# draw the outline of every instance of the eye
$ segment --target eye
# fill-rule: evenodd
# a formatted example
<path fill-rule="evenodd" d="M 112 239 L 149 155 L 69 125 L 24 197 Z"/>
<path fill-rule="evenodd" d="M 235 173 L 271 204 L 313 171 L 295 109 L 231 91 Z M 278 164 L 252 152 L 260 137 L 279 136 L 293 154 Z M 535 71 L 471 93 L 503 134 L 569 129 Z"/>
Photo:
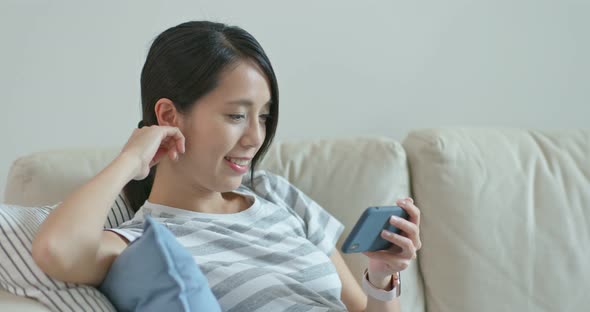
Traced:
<path fill-rule="evenodd" d="M 266 123 L 266 122 L 272 118 L 273 117 L 269 114 L 263 114 L 259 116 L 259 117 L 261 121 Z"/>
<path fill-rule="evenodd" d="M 241 114 L 228 114 L 230 115 L 226 115 L 232 120 L 235 121 L 239 121 L 245 119 L 245 115 Z"/>

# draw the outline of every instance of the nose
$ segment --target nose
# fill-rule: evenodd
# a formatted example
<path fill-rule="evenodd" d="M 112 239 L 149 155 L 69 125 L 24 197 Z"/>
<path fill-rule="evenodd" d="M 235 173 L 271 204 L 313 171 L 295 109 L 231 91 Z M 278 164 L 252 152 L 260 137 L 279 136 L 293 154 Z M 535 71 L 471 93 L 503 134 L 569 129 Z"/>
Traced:
<path fill-rule="evenodd" d="M 264 126 L 258 120 L 254 120 L 249 122 L 248 126 L 242 138 L 242 144 L 247 147 L 252 148 L 252 147 L 257 149 L 260 148 L 265 138 L 266 130 Z"/>

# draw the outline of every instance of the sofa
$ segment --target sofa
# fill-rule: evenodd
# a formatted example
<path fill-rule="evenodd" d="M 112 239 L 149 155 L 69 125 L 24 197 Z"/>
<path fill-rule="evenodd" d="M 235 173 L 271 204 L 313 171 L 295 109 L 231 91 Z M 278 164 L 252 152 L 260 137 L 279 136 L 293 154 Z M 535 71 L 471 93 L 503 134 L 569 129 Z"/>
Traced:
<path fill-rule="evenodd" d="M 412 196 L 422 213 L 421 234 L 423 245 L 416 260 L 402 274 L 403 284 L 401 302 L 402 310 L 407 312 L 588 311 L 590 304 L 590 213 L 590 129 L 563 129 L 539 130 L 500 128 L 442 128 L 414 130 L 401 143 L 387 137 L 373 137 L 275 142 L 260 167 L 285 177 L 339 219 L 346 227 L 338 243 L 338 248 L 364 209 L 370 206 L 393 204 L 398 197 Z M 120 148 L 88 148 L 45 151 L 19 158 L 12 164 L 5 193 L 5 203 L 27 206 L 37 206 L 59 202 L 76 187 L 94 175 L 116 156 Z M 49 311 L 45 307 L 32 300 L 0 291 L 0 311 Z M 365 256 L 358 254 L 345 254 L 344 258 L 359 281 L 366 264 Z"/>

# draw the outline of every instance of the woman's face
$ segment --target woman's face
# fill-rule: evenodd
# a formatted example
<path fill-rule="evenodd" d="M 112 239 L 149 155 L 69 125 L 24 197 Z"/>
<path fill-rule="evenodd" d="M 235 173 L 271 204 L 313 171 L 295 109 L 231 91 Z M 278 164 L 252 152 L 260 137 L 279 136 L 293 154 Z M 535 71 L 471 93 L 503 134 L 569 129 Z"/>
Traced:
<path fill-rule="evenodd" d="M 269 114 L 271 94 L 269 85 L 264 74 L 253 62 L 241 62 L 221 75 L 218 87 L 197 101 L 190 113 L 184 116 L 182 130 L 186 140 L 186 153 L 180 157 L 178 169 L 183 170 L 177 174 L 183 174 L 193 186 L 219 192 L 226 192 L 236 189 L 241 183 L 243 175 L 248 172 L 252 158 L 255 156 L 264 141 L 266 134 L 265 122 Z"/>

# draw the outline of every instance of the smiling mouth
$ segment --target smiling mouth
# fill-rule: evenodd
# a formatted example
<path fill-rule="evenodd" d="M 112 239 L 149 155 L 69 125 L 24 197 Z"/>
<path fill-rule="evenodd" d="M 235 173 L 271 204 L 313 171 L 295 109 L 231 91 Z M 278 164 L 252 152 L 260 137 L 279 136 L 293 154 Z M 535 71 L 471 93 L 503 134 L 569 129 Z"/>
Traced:
<path fill-rule="evenodd" d="M 243 159 L 227 157 L 227 155 L 224 159 L 232 163 L 241 167 L 246 167 L 250 164 L 251 160 L 249 159 Z"/>

